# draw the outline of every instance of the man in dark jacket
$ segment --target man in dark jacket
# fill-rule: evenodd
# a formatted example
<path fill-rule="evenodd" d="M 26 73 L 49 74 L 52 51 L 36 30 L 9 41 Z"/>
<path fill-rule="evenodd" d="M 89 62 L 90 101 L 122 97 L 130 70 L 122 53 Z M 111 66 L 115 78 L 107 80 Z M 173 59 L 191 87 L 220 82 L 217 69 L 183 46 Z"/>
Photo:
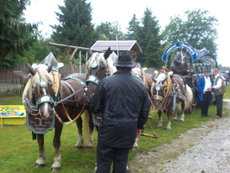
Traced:
<path fill-rule="evenodd" d="M 170 68 L 174 73 L 175 74 L 186 75 L 188 74 L 187 69 L 188 71 L 188 66 L 189 60 L 187 55 L 187 51 L 186 48 L 182 48 L 181 52 L 178 52 L 174 58 L 171 64 Z"/>
<path fill-rule="evenodd" d="M 126 173 L 126 167 L 128 159 L 128 154 L 130 149 L 133 145 L 135 141 L 136 135 L 136 131 L 139 129 L 143 129 L 144 125 L 147 120 L 149 112 L 150 106 L 149 101 L 147 95 L 147 91 L 143 84 L 138 80 L 131 74 L 131 70 L 135 65 L 133 63 L 129 54 L 123 54 L 118 57 L 118 63 L 114 64 L 117 68 L 118 71 L 111 76 L 104 78 L 96 89 L 91 101 L 90 106 L 91 111 L 96 114 L 102 114 L 102 120 L 98 129 L 97 159 L 97 173 L 109 173 L 112 162 L 113 164 L 113 173 Z"/>

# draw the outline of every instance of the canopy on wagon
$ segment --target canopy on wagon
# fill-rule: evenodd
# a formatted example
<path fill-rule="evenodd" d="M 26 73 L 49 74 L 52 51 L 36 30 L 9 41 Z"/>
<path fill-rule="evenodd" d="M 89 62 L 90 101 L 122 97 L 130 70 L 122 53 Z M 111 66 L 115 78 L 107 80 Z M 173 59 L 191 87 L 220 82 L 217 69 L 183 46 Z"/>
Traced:
<path fill-rule="evenodd" d="M 135 53 L 142 53 L 141 47 L 139 45 L 136 40 L 99 40 L 95 42 L 90 49 L 95 50 L 105 51 L 110 47 L 112 51 L 126 52 Z"/>
<path fill-rule="evenodd" d="M 190 57 L 190 63 L 193 64 L 200 63 L 207 64 L 205 63 L 211 64 L 212 68 L 216 67 L 218 66 L 216 60 L 216 58 L 209 53 L 209 51 L 204 48 L 199 50 L 194 48 L 189 44 L 185 42 L 178 42 L 171 44 L 164 52 L 162 56 L 162 61 L 169 65 L 172 60 L 171 58 L 173 54 L 174 55 L 175 55 L 175 51 L 179 51 L 177 50 L 185 47 Z"/>

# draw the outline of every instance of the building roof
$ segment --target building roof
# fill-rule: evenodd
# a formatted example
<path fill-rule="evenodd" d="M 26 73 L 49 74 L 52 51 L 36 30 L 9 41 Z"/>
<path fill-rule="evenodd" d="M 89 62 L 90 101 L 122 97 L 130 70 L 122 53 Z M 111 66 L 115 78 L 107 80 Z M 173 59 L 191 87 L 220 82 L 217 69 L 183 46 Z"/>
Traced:
<path fill-rule="evenodd" d="M 142 51 L 139 45 L 136 40 L 117 40 L 119 41 L 113 40 L 97 40 L 90 49 L 96 50 L 105 51 L 110 47 L 112 51 L 121 51 L 132 52 L 137 53 L 142 52 Z"/>

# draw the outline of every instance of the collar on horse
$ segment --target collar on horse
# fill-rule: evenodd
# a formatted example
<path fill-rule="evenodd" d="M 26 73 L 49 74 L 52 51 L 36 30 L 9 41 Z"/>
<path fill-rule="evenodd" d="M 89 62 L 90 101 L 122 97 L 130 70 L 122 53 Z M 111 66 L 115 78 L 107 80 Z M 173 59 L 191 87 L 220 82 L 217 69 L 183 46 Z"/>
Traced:
<path fill-rule="evenodd" d="M 86 81 L 86 82 L 93 83 L 93 84 L 98 85 L 100 81 L 100 79 L 95 75 L 89 75 Z"/>

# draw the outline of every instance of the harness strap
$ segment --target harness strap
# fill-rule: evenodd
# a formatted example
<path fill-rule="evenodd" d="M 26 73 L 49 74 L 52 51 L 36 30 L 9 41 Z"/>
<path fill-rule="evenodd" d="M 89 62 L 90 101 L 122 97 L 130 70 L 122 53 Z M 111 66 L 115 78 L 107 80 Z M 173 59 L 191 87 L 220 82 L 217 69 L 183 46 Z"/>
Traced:
<path fill-rule="evenodd" d="M 76 81 L 84 87 L 87 85 L 81 80 L 72 76 L 71 76 L 67 79 L 71 79 L 75 81 Z"/>
<path fill-rule="evenodd" d="M 68 96 L 63 99 L 61 97 L 61 99 L 58 103 L 57 101 L 55 105 L 59 105 L 57 104 L 61 103 L 66 116 L 67 116 L 67 117 L 69 121 L 70 122 L 68 122 L 64 124 L 68 124 L 74 122 L 82 115 L 85 110 L 86 104 L 86 102 L 84 102 L 81 110 L 79 113 L 79 114 L 76 115 L 74 119 L 71 118 L 68 112 L 65 107 L 63 102 L 70 98 L 74 96 L 78 93 L 83 90 L 85 86 L 85 85 L 81 80 L 76 80 L 76 78 L 69 78 L 78 82 L 83 86 L 82 89 L 80 89 L 76 91 L 75 90 L 71 85 L 71 84 L 66 81 L 63 81 L 63 83 L 67 85 L 72 91 L 73 92 L 72 94 Z M 63 122 L 59 116 L 57 114 L 56 116 L 60 123 L 63 123 Z"/>
<path fill-rule="evenodd" d="M 159 111 L 160 109 L 165 108 L 163 106 L 167 105 L 165 104 L 167 100 L 166 100 L 168 97 L 170 93 L 170 91 L 172 87 L 172 81 L 170 78 L 168 81 L 168 85 L 167 89 L 166 94 L 161 104 L 158 108 L 157 110 Z"/>
<path fill-rule="evenodd" d="M 78 93 L 83 90 L 83 88 L 74 92 L 70 95 L 66 97 L 65 98 L 60 100 L 61 101 L 55 102 L 55 106 L 56 106 L 61 103 L 67 100 L 72 97 Z"/>

